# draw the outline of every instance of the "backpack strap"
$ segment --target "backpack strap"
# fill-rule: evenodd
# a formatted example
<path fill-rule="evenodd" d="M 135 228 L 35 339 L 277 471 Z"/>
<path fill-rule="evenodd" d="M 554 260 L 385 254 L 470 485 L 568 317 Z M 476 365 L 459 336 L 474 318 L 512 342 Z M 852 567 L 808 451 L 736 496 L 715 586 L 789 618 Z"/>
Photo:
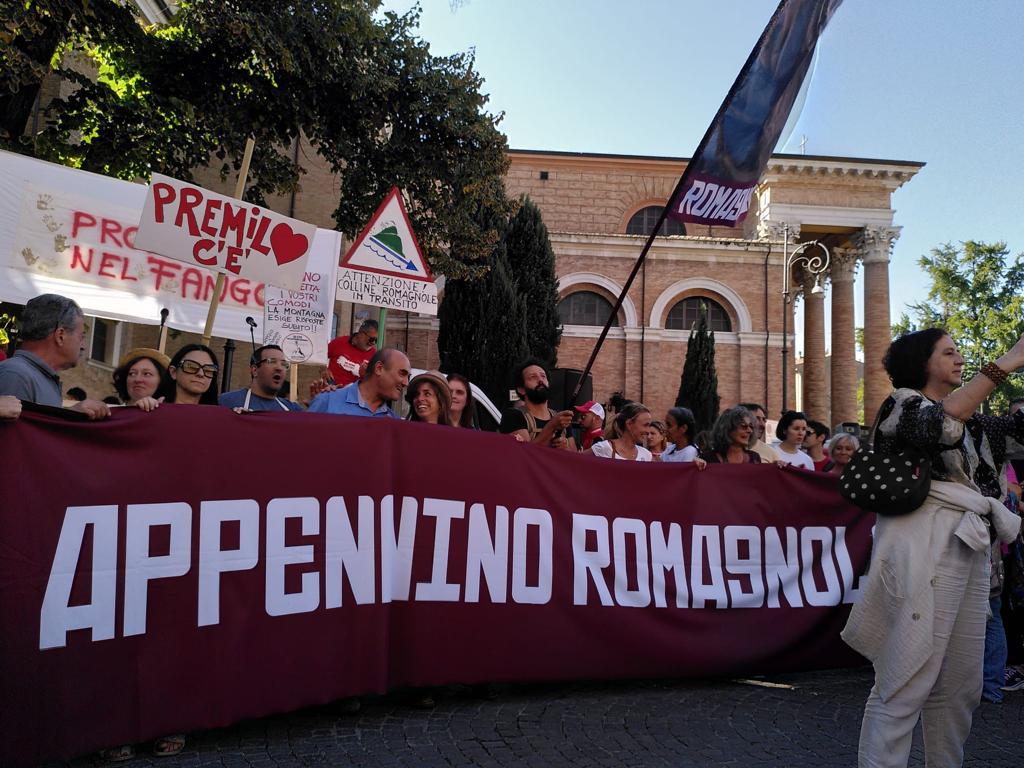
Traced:
<path fill-rule="evenodd" d="M 524 408 L 523 413 L 526 424 L 530 442 L 534 441 L 536 437 L 542 430 L 538 425 L 535 417 L 528 410 Z M 554 415 L 550 408 L 548 408 L 548 420 L 554 417 Z"/>

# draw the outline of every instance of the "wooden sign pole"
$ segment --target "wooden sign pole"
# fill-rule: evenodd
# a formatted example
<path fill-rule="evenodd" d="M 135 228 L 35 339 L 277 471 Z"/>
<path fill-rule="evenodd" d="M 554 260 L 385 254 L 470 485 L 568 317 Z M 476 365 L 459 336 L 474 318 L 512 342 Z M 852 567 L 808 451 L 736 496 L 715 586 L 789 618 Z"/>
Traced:
<path fill-rule="evenodd" d="M 298 376 L 299 370 L 298 363 L 294 362 L 290 362 L 289 385 L 289 399 L 294 402 L 298 402 Z"/>
<path fill-rule="evenodd" d="M 212 335 L 214 322 L 224 285 L 224 273 L 218 272 L 215 287 L 208 312 L 205 328 L 202 339 L 202 343 L 208 346 Z M 243 198 L 254 147 L 254 141 L 250 136 L 247 140 L 241 167 L 233 196 L 239 200 Z"/>

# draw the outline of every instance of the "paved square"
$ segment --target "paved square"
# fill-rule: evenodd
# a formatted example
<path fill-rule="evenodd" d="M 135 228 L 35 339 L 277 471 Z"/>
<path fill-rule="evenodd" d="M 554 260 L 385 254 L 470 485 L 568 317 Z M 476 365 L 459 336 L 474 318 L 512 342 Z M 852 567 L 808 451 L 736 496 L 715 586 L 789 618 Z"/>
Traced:
<path fill-rule="evenodd" d="M 338 706 L 314 708 L 239 724 L 230 728 L 191 734 L 185 751 L 175 758 L 158 759 L 143 751 L 129 766 L 256 768 L 289 768 L 295 766 L 524 766 L 542 768 L 557 766 L 737 766 L 748 768 L 855 765 L 861 709 L 871 682 L 870 668 L 772 675 L 750 680 L 679 680 L 603 682 L 497 686 L 494 698 L 481 697 L 462 687 L 438 691 L 434 710 L 416 710 L 406 697 L 367 698 L 359 714 L 345 715 Z M 1019 767 L 1024 750 L 1024 692 L 1008 693 L 1002 705 L 982 703 L 976 715 L 964 765 L 979 768 Z M 910 765 L 924 765 L 918 730 Z M 76 767 L 94 765 L 95 758 L 87 755 L 69 764 Z"/>

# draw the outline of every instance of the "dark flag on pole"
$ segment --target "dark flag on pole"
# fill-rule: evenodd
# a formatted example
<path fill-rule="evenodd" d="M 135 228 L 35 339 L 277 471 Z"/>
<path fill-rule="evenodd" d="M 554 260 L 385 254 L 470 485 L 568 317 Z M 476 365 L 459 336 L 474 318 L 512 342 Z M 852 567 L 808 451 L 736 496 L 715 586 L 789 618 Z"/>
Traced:
<path fill-rule="evenodd" d="M 688 165 L 667 208 L 668 216 L 686 223 L 726 226 L 737 226 L 744 220 L 756 185 L 787 121 L 813 57 L 818 39 L 842 0 L 782 0 L 752 51 Z"/>
<path fill-rule="evenodd" d="M 570 400 L 570 405 L 574 405 L 626 295 L 637 275 L 666 217 L 670 216 L 685 223 L 736 226 L 744 220 L 756 185 L 787 121 L 812 60 L 818 39 L 842 0 L 782 0 L 749 56 L 652 230 L 610 313 Z"/>

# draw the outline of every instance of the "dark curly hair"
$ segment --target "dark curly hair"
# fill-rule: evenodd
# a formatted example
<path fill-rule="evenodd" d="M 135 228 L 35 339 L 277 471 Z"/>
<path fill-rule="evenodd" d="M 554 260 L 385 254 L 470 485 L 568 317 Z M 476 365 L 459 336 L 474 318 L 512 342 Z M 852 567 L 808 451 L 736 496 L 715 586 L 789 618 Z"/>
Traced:
<path fill-rule="evenodd" d="M 112 377 L 115 390 L 122 403 L 128 403 L 130 398 L 127 388 L 127 377 L 130 370 L 135 364 L 142 360 L 148 360 L 153 364 L 156 370 L 158 379 L 161 383 L 166 374 L 166 370 L 162 364 L 157 360 L 147 355 L 139 355 L 129 360 L 114 371 Z"/>
<path fill-rule="evenodd" d="M 902 335 L 891 343 L 883 359 L 883 365 L 895 389 L 903 388 L 920 389 L 927 384 L 927 363 L 938 341 L 949 333 L 943 328 L 929 328 Z"/>

